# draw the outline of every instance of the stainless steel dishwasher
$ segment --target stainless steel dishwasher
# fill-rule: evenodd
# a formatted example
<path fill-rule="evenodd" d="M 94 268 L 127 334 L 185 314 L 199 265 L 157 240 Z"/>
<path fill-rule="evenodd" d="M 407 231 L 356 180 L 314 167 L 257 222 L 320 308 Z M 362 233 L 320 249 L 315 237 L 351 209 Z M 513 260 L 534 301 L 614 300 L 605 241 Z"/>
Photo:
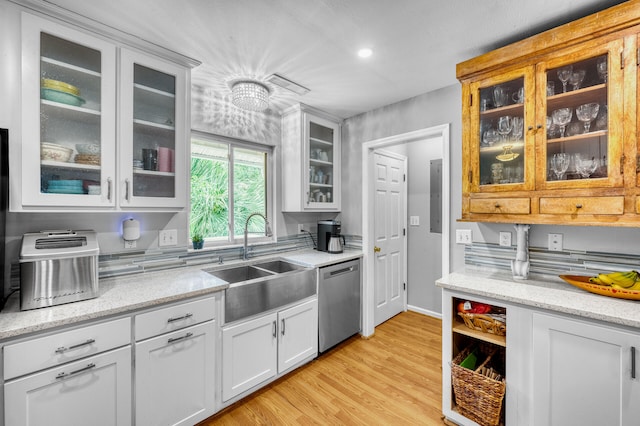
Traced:
<path fill-rule="evenodd" d="M 323 352 L 328 349 L 360 331 L 361 291 L 361 276 L 360 259 L 349 261 L 325 267 L 319 269 L 318 297 L 319 313 L 319 351 Z"/>

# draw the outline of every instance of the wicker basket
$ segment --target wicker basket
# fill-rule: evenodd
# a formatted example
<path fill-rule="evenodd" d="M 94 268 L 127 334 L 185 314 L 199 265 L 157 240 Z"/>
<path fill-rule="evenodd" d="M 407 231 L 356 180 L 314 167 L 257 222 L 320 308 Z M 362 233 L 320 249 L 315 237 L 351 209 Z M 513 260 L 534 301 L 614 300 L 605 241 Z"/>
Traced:
<path fill-rule="evenodd" d="M 458 315 L 462 317 L 465 325 L 469 328 L 486 333 L 502 336 L 506 336 L 506 323 L 497 320 L 488 315 L 459 312 Z"/>
<path fill-rule="evenodd" d="M 505 379 L 498 381 L 476 372 L 482 367 L 488 364 L 495 353 L 495 349 L 488 354 L 480 347 L 480 352 L 486 358 L 474 371 L 458 365 L 470 354 L 472 348 L 468 347 L 458 354 L 453 360 L 451 364 L 452 384 L 458 412 L 464 416 L 484 426 L 495 426 L 499 424 L 506 387 Z"/>

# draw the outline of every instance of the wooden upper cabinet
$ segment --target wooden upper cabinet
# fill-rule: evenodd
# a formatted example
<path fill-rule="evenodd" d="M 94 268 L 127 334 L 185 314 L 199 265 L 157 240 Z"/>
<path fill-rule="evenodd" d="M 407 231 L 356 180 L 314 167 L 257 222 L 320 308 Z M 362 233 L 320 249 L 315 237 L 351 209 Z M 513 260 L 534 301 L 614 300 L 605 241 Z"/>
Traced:
<path fill-rule="evenodd" d="M 463 165 L 462 178 L 462 220 L 515 223 L 640 226 L 640 134 L 640 51 L 640 9 L 637 2 L 628 2 L 458 64 L 457 76 L 462 84 Z M 519 200 L 515 209 L 504 200 Z"/>

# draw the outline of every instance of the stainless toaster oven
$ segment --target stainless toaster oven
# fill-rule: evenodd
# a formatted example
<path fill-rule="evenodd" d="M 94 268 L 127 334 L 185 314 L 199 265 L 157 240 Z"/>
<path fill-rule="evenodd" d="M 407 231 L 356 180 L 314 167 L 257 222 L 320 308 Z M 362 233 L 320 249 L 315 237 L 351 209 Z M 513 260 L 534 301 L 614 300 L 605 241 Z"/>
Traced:
<path fill-rule="evenodd" d="M 95 231 L 43 231 L 35 233 L 28 233 L 23 235 L 20 257 L 20 294 L 21 310 L 26 310 L 51 306 L 98 297 L 98 260 L 99 248 Z"/>

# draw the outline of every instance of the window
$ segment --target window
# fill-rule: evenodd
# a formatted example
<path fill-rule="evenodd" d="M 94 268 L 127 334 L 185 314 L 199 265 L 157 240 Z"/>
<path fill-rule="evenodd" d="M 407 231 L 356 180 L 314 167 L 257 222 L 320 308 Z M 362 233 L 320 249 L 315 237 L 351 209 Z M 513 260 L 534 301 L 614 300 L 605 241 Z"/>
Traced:
<path fill-rule="evenodd" d="M 242 242 L 246 220 L 252 213 L 259 213 L 267 217 L 271 201 L 270 168 L 272 148 L 199 132 L 192 132 L 191 147 L 191 195 L 190 236 L 201 235 L 210 243 L 221 245 L 238 243 Z M 265 236 L 265 221 L 258 217 L 253 217 L 249 223 L 248 230 L 250 240 L 271 240 Z"/>

